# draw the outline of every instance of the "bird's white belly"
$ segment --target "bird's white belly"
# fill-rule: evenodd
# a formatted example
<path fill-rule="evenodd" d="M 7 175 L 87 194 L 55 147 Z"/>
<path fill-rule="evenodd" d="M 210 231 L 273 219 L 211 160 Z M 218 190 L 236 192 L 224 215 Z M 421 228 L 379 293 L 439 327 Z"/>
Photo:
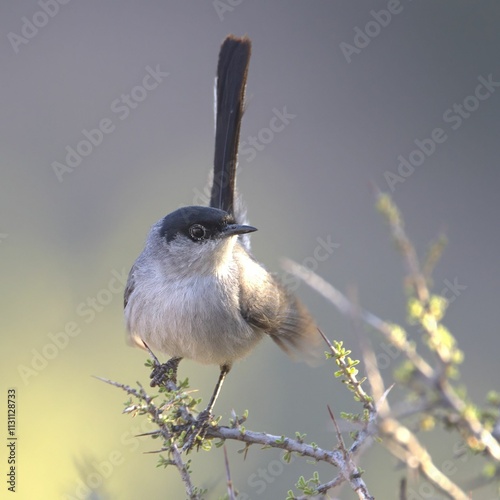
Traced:
<path fill-rule="evenodd" d="M 263 335 L 261 331 L 255 329 L 248 325 L 239 312 L 238 295 L 230 292 L 230 288 L 211 277 L 198 277 L 193 279 L 186 279 L 173 285 L 168 283 L 144 283 L 132 292 L 126 309 L 127 325 L 132 336 L 144 340 L 153 351 L 160 351 L 171 356 L 183 357 L 207 364 L 225 364 L 242 357 L 249 352 Z"/>

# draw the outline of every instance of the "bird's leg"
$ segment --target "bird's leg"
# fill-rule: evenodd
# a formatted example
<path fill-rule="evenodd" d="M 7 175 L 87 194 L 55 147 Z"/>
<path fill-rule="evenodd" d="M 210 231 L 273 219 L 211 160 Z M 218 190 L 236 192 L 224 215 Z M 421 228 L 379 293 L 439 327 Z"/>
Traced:
<path fill-rule="evenodd" d="M 183 449 L 187 451 L 191 450 L 197 438 L 203 439 L 208 428 L 210 418 L 212 415 L 213 408 L 221 390 L 221 388 L 226 376 L 229 372 L 231 368 L 231 365 L 225 364 L 220 367 L 220 375 L 213 393 L 207 407 L 201 412 L 199 414 L 184 444 Z"/>
<path fill-rule="evenodd" d="M 206 421 L 211 414 L 213 408 L 221 390 L 221 388 L 226 376 L 229 372 L 231 367 L 228 365 L 222 365 L 220 368 L 220 375 L 213 393 L 211 398 L 205 410 L 202 411 L 199 415 L 197 421 L 205 419 Z"/>

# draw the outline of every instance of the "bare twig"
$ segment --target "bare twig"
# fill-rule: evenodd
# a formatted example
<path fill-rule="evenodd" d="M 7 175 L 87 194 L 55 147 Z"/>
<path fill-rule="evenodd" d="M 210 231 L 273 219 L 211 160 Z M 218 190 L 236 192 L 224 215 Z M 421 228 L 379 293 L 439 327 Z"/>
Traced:
<path fill-rule="evenodd" d="M 390 410 L 388 405 L 387 398 L 383 397 L 386 391 L 383 379 L 379 369 L 375 353 L 368 338 L 364 337 L 359 337 L 360 341 L 360 345 L 369 384 L 374 398 L 377 402 L 377 410 L 379 415 L 383 416 L 388 414 Z"/>
<path fill-rule="evenodd" d="M 407 500 L 407 481 L 406 477 L 403 477 L 400 482 L 400 487 L 399 500 Z"/>
<path fill-rule="evenodd" d="M 336 431 L 337 437 L 338 443 L 339 441 L 339 446 L 344 455 L 345 459 L 348 453 L 344 443 L 340 429 L 335 418 L 334 414 L 329 405 L 327 405 L 328 411 L 331 419 L 334 425 Z"/>
<path fill-rule="evenodd" d="M 228 495 L 229 500 L 235 500 L 235 496 L 230 471 L 228 458 L 227 453 L 227 449 L 225 445 L 223 447 L 226 476 L 227 483 Z"/>
<path fill-rule="evenodd" d="M 435 466 L 429 454 L 416 437 L 408 428 L 402 425 L 395 419 L 388 417 L 383 419 L 379 426 L 382 436 L 388 438 L 385 443 L 393 453 L 412 468 L 417 469 L 435 486 L 445 494 L 454 500 L 469 500 L 469 497 L 453 482 Z"/>

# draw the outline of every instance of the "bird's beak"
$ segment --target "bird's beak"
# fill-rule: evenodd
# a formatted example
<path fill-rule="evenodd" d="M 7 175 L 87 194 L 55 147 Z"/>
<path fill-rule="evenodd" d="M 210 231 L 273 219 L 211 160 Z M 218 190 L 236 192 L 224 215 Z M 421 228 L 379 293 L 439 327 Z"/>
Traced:
<path fill-rule="evenodd" d="M 257 231 L 257 228 L 253 227 L 254 226 L 235 224 L 229 224 L 224 228 L 223 233 L 222 233 L 224 237 L 226 237 L 234 235 L 244 234 L 252 232 Z"/>

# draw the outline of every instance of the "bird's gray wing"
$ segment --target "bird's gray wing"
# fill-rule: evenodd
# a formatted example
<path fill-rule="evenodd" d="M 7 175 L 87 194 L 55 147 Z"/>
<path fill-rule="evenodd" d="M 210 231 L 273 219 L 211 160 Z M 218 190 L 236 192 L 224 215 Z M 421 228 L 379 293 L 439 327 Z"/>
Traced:
<path fill-rule="evenodd" d="M 240 287 L 239 291 L 240 313 L 247 323 L 269 335 L 280 348 L 293 357 L 298 354 L 310 361 L 317 356 L 317 347 L 321 339 L 315 323 L 308 311 L 296 297 L 273 275 L 269 273 L 250 255 L 241 246 L 236 253 L 241 255 L 237 260 L 240 264 Z M 248 260 L 241 256 L 242 251 L 251 259 L 251 267 Z M 259 279 L 255 279 L 255 275 L 259 275 Z"/>

